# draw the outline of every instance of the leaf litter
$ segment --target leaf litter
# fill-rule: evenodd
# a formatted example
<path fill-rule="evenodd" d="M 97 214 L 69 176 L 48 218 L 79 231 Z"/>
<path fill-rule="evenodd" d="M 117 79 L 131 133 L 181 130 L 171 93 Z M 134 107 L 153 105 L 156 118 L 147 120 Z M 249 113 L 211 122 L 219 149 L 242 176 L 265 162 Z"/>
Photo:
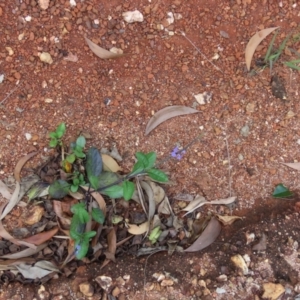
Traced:
<path fill-rule="evenodd" d="M 177 199 L 181 201 L 188 201 L 188 205 L 183 209 L 187 213 L 183 215 L 175 214 L 163 187 L 153 180 L 146 176 L 135 178 L 138 189 L 133 195 L 135 210 L 129 213 L 129 217 L 122 216 L 122 202 L 109 202 L 105 196 L 84 185 L 79 188 L 88 192 L 88 196 L 95 200 L 92 207 L 99 207 L 106 217 L 105 223 L 96 227 L 94 222 L 89 221 L 89 227 L 96 231 L 96 236 L 92 239 L 91 246 L 92 251 L 84 260 L 86 264 L 102 257 L 101 269 L 111 261 L 115 261 L 115 257 L 123 247 L 130 247 L 137 256 L 146 255 L 160 251 L 168 251 L 169 255 L 177 251 L 191 252 L 199 251 L 212 244 L 220 234 L 221 228 L 221 223 L 228 225 L 240 218 L 236 216 L 222 216 L 216 215 L 199 219 L 183 218 L 188 214 L 200 209 L 204 204 L 225 205 L 231 204 L 236 200 L 236 196 L 207 202 L 204 197 L 198 195 L 194 197 L 188 194 L 177 195 Z M 2 223 L 11 218 L 10 213 L 14 208 L 16 203 L 7 214 L 3 217 L 4 204 L 0 210 L 2 218 L 0 225 L 0 236 L 8 243 L 13 243 L 22 247 L 17 252 L 0 252 L 0 268 L 9 271 L 20 272 L 25 279 L 35 281 L 43 278 L 47 280 L 57 273 L 68 274 L 67 264 L 75 260 L 74 247 L 74 242 L 70 237 L 70 230 L 72 215 L 71 207 L 82 199 L 83 193 L 79 192 L 66 195 L 60 200 L 47 200 L 47 192 L 32 199 L 25 209 L 35 206 L 37 201 L 44 207 L 44 215 L 48 214 L 52 218 L 46 220 L 44 216 L 37 223 L 23 228 L 24 232 L 21 239 L 17 239 L 4 228 Z M 50 161 L 38 171 L 50 183 L 60 164 L 58 155 L 54 160 Z M 122 170 L 118 163 L 108 154 L 102 154 L 103 160 L 103 167 L 110 172 L 118 173 Z M 22 167 L 32 156 L 26 156 L 27 160 L 23 159 L 19 164 L 16 173 L 16 188 L 21 181 L 20 174 Z M 154 129 L 163 119 L 168 119 L 171 115 L 163 117 L 151 124 L 150 129 Z M 10 196 L 8 188 L 3 184 L 0 188 L 6 196 Z M 174 111 L 173 116 L 182 114 L 182 110 Z M 187 109 L 184 113 L 194 113 L 199 111 Z M 140 214 L 142 222 L 138 221 L 137 214 Z M 116 209 L 120 212 L 116 215 L 112 213 Z M 32 228 L 40 228 L 38 232 L 33 230 Z M 114 221 L 118 216 L 118 222 Z M 26 260 L 30 259 L 30 265 Z M 53 171 L 49 172 L 53 166 Z M 60 176 L 65 176 L 62 172 Z"/>

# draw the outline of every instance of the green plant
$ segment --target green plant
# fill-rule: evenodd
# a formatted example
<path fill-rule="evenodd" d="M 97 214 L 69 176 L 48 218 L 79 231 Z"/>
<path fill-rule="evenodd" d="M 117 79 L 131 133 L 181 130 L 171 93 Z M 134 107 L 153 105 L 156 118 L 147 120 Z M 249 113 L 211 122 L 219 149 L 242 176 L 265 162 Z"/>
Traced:
<path fill-rule="evenodd" d="M 132 169 L 132 171 L 124 175 L 104 170 L 103 165 L 102 157 L 98 149 L 91 146 L 85 154 L 84 149 L 86 144 L 85 137 L 79 136 L 75 143 L 71 143 L 70 149 L 65 159 L 62 159 L 62 165 L 67 175 L 54 181 L 49 187 L 48 193 L 52 198 L 61 199 L 71 192 L 77 192 L 79 189 L 83 194 L 83 200 L 72 206 L 71 211 L 73 214 L 70 227 L 70 236 L 74 242 L 74 253 L 79 260 L 85 257 L 88 252 L 90 241 L 96 234 L 96 231 L 86 230 L 92 226 L 86 226 L 93 220 L 103 225 L 105 219 L 105 215 L 101 209 L 93 207 L 93 193 L 98 192 L 113 199 L 119 198 L 123 198 L 127 201 L 131 199 L 136 188 L 134 180 L 137 176 L 147 175 L 155 181 L 164 182 L 168 181 L 167 175 L 159 169 L 155 168 L 156 158 L 155 152 L 146 153 L 138 152 L 136 154 L 137 160 Z M 154 232 L 151 236 L 151 241 L 155 243 L 161 232 Z M 55 137 L 60 137 L 63 135 L 56 135 Z M 63 144 L 59 139 L 60 145 Z M 70 170 L 74 170 L 72 174 Z"/>
<path fill-rule="evenodd" d="M 61 139 L 65 133 L 66 129 L 65 123 L 60 123 L 54 132 L 50 132 L 49 135 L 49 136 L 51 139 L 49 143 L 49 146 L 52 148 L 54 148 L 59 145 L 59 146 L 63 146 L 62 145 Z"/>

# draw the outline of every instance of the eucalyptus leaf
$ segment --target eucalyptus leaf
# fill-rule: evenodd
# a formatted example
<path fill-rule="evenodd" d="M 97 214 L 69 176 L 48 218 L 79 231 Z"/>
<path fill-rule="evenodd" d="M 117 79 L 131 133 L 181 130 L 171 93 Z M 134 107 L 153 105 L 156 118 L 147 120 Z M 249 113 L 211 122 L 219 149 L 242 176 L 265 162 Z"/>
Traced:
<path fill-rule="evenodd" d="M 70 185 L 69 183 L 64 180 L 58 179 L 60 180 L 55 181 L 50 185 L 49 190 L 49 195 L 53 198 L 60 199 L 67 195 L 69 191 Z"/>
<path fill-rule="evenodd" d="M 88 177 L 93 176 L 98 176 L 101 174 L 103 166 L 101 154 L 99 152 L 97 148 L 91 147 L 88 152 L 87 154 L 86 163 L 86 170 Z"/>

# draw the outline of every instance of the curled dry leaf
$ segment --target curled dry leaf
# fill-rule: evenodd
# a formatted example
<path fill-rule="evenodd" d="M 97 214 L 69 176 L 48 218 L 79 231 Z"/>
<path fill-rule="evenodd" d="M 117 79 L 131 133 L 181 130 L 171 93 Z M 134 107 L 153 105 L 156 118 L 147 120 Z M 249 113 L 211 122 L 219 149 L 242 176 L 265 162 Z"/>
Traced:
<path fill-rule="evenodd" d="M 161 187 L 154 182 L 150 181 L 148 181 L 148 183 L 152 189 L 153 190 L 153 194 L 156 205 L 157 205 L 163 200 L 165 196 L 165 192 L 162 187 Z"/>
<path fill-rule="evenodd" d="M 41 267 L 28 265 L 29 264 L 20 264 L 16 266 L 19 272 L 27 279 L 34 279 L 38 278 L 40 279 L 48 275 L 54 271 L 50 270 L 47 270 Z"/>
<path fill-rule="evenodd" d="M 155 213 L 155 209 L 156 205 L 154 198 L 154 194 L 152 189 L 150 185 L 146 182 L 145 181 L 141 181 L 140 183 L 142 188 L 146 193 L 148 200 L 148 223 L 152 219 Z"/>
<path fill-rule="evenodd" d="M 114 159 L 110 156 L 106 154 L 101 154 L 103 165 L 103 167 L 104 171 L 115 172 L 121 171 L 122 169 Z"/>
<path fill-rule="evenodd" d="M 241 217 L 237 216 L 225 216 L 217 215 L 218 220 L 224 225 L 227 226 L 225 225 L 230 225 L 236 221 L 237 220 L 242 219 Z"/>
<path fill-rule="evenodd" d="M 42 10 L 46 10 L 49 6 L 49 4 L 50 0 L 38 0 L 39 5 Z"/>
<path fill-rule="evenodd" d="M 39 152 L 32 152 L 25 156 L 20 159 L 17 164 L 14 171 L 14 176 L 16 180 L 16 181 L 20 182 L 21 181 L 20 178 L 20 174 L 21 170 L 28 160 L 37 154 Z"/>
<path fill-rule="evenodd" d="M 245 57 L 246 65 L 249 72 L 250 68 L 250 67 L 253 55 L 257 47 L 261 42 L 262 40 L 268 36 L 268 35 L 279 27 L 273 27 L 271 28 L 267 28 L 260 31 L 253 35 L 249 41 L 246 47 L 245 53 Z"/>
<path fill-rule="evenodd" d="M 102 59 L 110 59 L 120 57 L 124 54 L 117 54 L 109 51 L 97 45 L 87 38 L 85 36 L 85 39 L 89 47 L 93 53 L 97 56 Z"/>
<path fill-rule="evenodd" d="M 203 232 L 200 236 L 191 246 L 184 250 L 186 252 L 194 252 L 199 251 L 205 248 L 210 245 L 216 240 L 219 235 L 221 230 L 221 226 L 219 222 L 216 218 L 212 218 Z"/>
<path fill-rule="evenodd" d="M 165 121 L 171 118 L 178 116 L 196 113 L 197 113 L 201 112 L 199 111 L 189 107 L 183 106 L 178 106 L 172 106 L 166 107 L 160 110 L 153 115 L 147 124 L 145 134 L 147 135 L 155 128 L 160 124 Z"/>
<path fill-rule="evenodd" d="M 117 246 L 116 245 L 117 241 L 116 232 L 114 228 L 113 229 L 112 227 L 107 236 L 108 250 L 107 252 L 106 250 L 106 258 L 102 265 L 101 265 L 100 269 L 101 269 L 108 264 L 111 260 L 114 261 L 115 261 L 115 255 Z"/>
<path fill-rule="evenodd" d="M 282 164 L 287 166 L 293 169 L 300 171 L 300 163 L 282 163 Z"/>
<path fill-rule="evenodd" d="M 192 212 L 198 208 L 206 204 L 222 205 L 226 205 L 234 203 L 236 199 L 235 195 L 234 197 L 230 197 L 225 199 L 221 199 L 209 201 L 202 201 L 206 199 L 201 196 L 196 196 L 194 200 L 190 202 L 190 204 L 182 210 L 188 211 L 184 216 L 188 215 L 187 214 Z"/>
<path fill-rule="evenodd" d="M 130 234 L 137 235 L 143 234 L 149 230 L 149 222 L 147 221 L 139 225 L 133 224 L 127 224 L 128 228 L 128 231 Z"/>

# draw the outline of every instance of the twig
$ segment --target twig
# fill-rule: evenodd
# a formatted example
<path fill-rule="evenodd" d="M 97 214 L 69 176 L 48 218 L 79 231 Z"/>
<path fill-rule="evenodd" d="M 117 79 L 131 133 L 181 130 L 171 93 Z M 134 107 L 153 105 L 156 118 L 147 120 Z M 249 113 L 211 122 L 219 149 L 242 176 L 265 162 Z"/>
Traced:
<path fill-rule="evenodd" d="M 22 85 L 20 84 L 18 85 L 8 93 L 8 94 L 0 103 L 1 106 L 15 91 Z"/>
<path fill-rule="evenodd" d="M 225 140 L 227 152 L 228 159 L 228 163 L 229 167 L 228 165 L 229 181 L 229 197 L 233 196 L 232 195 L 232 191 L 231 184 L 232 186 L 231 177 L 231 160 L 230 155 L 228 142 L 226 134 L 225 136 Z"/>
<path fill-rule="evenodd" d="M 183 31 L 179 31 L 184 38 L 191 43 L 191 44 L 205 59 L 213 66 L 219 71 L 223 74 L 225 73 L 217 66 L 208 59 L 200 50 L 186 35 Z"/>

